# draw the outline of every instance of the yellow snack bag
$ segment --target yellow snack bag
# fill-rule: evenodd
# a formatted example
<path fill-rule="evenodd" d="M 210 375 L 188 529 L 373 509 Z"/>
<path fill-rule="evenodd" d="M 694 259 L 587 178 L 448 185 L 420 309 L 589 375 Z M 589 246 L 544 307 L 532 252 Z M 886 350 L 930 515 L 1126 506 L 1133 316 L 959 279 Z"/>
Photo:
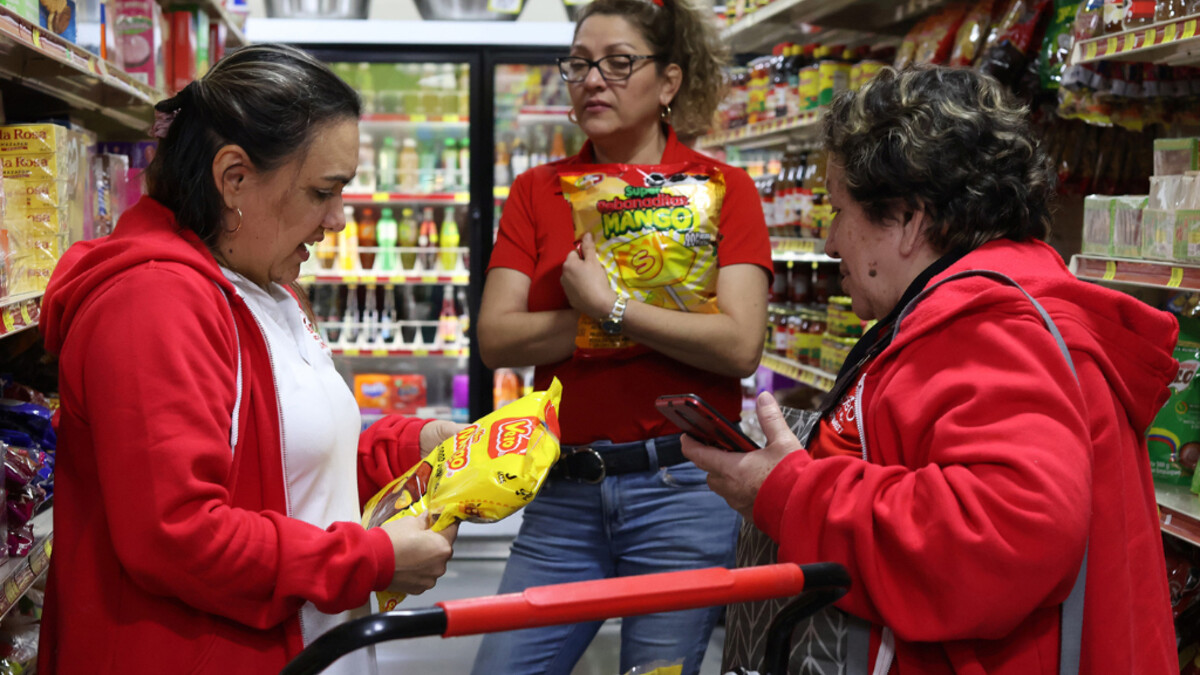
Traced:
<path fill-rule="evenodd" d="M 439 531 L 458 521 L 486 523 L 498 521 L 516 512 L 533 499 L 559 456 L 560 443 L 557 409 L 561 400 L 562 384 L 555 378 L 547 390 L 529 394 L 480 419 L 445 441 L 413 468 L 387 485 L 365 505 L 362 522 L 364 528 L 376 527 L 396 519 L 428 513 L 432 521 L 430 530 Z M 392 610 L 404 598 L 403 594 L 378 592 L 380 611 Z"/>
<path fill-rule="evenodd" d="M 688 312 L 716 313 L 717 250 L 720 213 L 725 191 L 724 175 L 714 166 L 696 161 L 656 166 L 613 164 L 565 167 L 559 174 L 563 196 L 571 203 L 576 242 L 590 231 L 595 242 L 598 257 L 615 292 L 650 305 Z M 584 315 L 578 325 L 576 347 L 586 351 L 625 349 L 634 343 L 623 335 L 607 335 L 596 320 Z"/>

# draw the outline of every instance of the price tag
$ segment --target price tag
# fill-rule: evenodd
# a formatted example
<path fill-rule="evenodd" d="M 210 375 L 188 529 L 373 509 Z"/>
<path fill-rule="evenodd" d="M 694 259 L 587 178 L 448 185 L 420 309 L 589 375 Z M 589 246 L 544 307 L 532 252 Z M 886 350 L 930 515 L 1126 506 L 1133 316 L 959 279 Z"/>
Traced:
<path fill-rule="evenodd" d="M 460 121 L 459 115 L 454 114 L 449 115 L 442 115 L 442 121 L 448 123 L 456 123 Z"/>
<path fill-rule="evenodd" d="M 380 348 L 372 350 L 371 356 L 376 357 L 385 357 L 389 355 L 389 351 L 387 349 Z"/>
<path fill-rule="evenodd" d="M 1155 45 L 1157 33 L 1155 29 L 1147 29 L 1143 35 L 1143 47 L 1149 47 Z"/>
<path fill-rule="evenodd" d="M 444 355 L 448 357 L 456 357 L 460 355 L 460 350 L 457 348 L 449 348 L 444 350 Z"/>
<path fill-rule="evenodd" d="M 52 552 L 52 537 L 45 541 L 44 547 L 45 553 L 49 558 Z"/>
<path fill-rule="evenodd" d="M 22 303 L 20 307 L 20 314 L 22 318 L 24 325 L 29 326 L 34 323 L 30 311 L 30 307 L 28 303 Z"/>
<path fill-rule="evenodd" d="M 435 284 L 439 283 L 439 277 L 435 275 L 425 275 L 421 277 L 421 283 L 428 284 Z"/>
<path fill-rule="evenodd" d="M 11 308 L 5 308 L 2 313 L 2 322 L 6 333 L 12 331 L 15 326 L 15 320 Z"/>
<path fill-rule="evenodd" d="M 99 73 L 103 77 L 107 77 L 108 73 L 106 61 L 100 60 L 97 65 L 97 69 Z"/>
<path fill-rule="evenodd" d="M 98 74 L 95 61 L 96 60 L 88 58 L 87 63 L 88 71 L 94 75 Z"/>
<path fill-rule="evenodd" d="M 360 355 L 360 349 L 356 348 L 345 348 L 342 353 L 346 356 L 351 356 L 351 357 Z"/>
<path fill-rule="evenodd" d="M 466 285 L 469 281 L 469 277 L 465 275 L 458 275 L 451 277 L 451 283 L 458 285 Z"/>
<path fill-rule="evenodd" d="M 412 354 L 416 357 L 424 357 L 429 356 L 430 352 L 426 349 L 415 349 Z"/>
<path fill-rule="evenodd" d="M 427 116 L 423 114 L 413 114 L 409 116 L 410 122 L 415 122 L 422 123 L 427 121 Z"/>
<path fill-rule="evenodd" d="M 1106 44 L 1106 48 L 1105 55 L 1110 56 L 1114 55 L 1118 50 L 1118 39 L 1115 35 L 1108 38 Z"/>
<path fill-rule="evenodd" d="M 1192 38 L 1196 35 L 1197 25 L 1197 19 L 1191 19 L 1184 23 L 1181 37 L 1184 39 Z"/>
<path fill-rule="evenodd" d="M 1135 49 L 1136 41 L 1136 35 L 1133 33 L 1128 33 L 1125 37 L 1122 51 L 1131 51 Z"/>
<path fill-rule="evenodd" d="M 1167 283 L 1167 287 L 1172 288 L 1178 288 L 1182 282 L 1183 274 L 1182 268 L 1172 267 L 1171 270 L 1170 277 Z"/>
<path fill-rule="evenodd" d="M 343 283 L 351 285 L 355 285 L 360 282 L 360 277 L 356 275 L 344 275 L 342 278 Z"/>
<path fill-rule="evenodd" d="M 1102 277 L 1103 280 L 1108 281 L 1115 279 L 1116 267 L 1116 262 L 1109 260 L 1111 261 L 1106 261 L 1106 268 L 1104 273 Z"/>
<path fill-rule="evenodd" d="M 1174 22 L 1166 26 L 1164 30 L 1164 37 L 1163 42 L 1170 42 L 1176 39 L 1177 26 Z"/>
<path fill-rule="evenodd" d="M 453 194 L 453 202 L 457 204 L 465 204 L 469 203 L 469 196 L 470 196 L 468 192 L 458 192 Z"/>
<path fill-rule="evenodd" d="M 40 31 L 36 29 L 32 30 L 32 40 L 34 45 L 36 49 L 41 49 L 40 36 Z"/>
<path fill-rule="evenodd" d="M 1085 46 L 1085 59 L 1090 60 L 1095 59 L 1097 55 L 1097 42 L 1088 42 Z"/>
<path fill-rule="evenodd" d="M 371 201 L 376 202 L 385 202 L 389 201 L 390 197 L 389 193 L 381 192 L 376 192 L 371 195 Z"/>

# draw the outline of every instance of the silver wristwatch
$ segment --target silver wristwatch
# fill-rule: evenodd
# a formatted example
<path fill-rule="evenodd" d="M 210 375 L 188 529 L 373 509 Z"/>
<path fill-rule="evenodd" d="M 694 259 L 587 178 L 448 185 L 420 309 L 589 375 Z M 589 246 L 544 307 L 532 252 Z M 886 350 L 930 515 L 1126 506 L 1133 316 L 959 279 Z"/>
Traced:
<path fill-rule="evenodd" d="M 619 335 L 622 331 L 622 326 L 623 318 L 627 304 L 627 298 L 619 294 L 609 314 L 601 324 L 601 328 L 606 334 L 613 335 Z"/>

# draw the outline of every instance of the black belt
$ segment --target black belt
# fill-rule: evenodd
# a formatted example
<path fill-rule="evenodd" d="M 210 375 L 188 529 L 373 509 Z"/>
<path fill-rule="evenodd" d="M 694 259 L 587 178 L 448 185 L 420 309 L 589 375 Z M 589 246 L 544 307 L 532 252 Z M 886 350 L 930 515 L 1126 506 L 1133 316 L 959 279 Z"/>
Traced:
<path fill-rule="evenodd" d="M 645 441 L 615 444 L 603 443 L 581 446 L 562 446 L 560 460 L 550 470 L 549 477 L 591 483 L 601 483 L 606 476 L 649 471 L 689 461 L 682 454 L 679 433 Z"/>

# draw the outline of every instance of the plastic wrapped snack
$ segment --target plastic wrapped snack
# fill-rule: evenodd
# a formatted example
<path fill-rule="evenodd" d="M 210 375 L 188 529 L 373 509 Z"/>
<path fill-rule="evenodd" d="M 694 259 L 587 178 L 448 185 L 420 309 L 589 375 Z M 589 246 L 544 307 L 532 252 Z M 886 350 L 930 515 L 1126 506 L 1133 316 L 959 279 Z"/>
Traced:
<path fill-rule="evenodd" d="M 692 162 L 658 166 L 642 166 L 618 164 L 576 166 L 559 173 L 563 195 L 571 203 L 576 241 L 591 232 L 599 258 L 614 292 L 650 305 L 687 312 L 716 313 L 717 250 L 719 219 L 725 189 L 724 176 L 712 165 Z M 634 343 L 624 336 L 605 334 L 597 321 L 585 315 L 581 317 L 575 346 L 586 352 L 607 351 L 629 348 Z"/>
<path fill-rule="evenodd" d="M 1200 365 L 1200 320 L 1179 316 L 1180 333 L 1173 355 L 1180 365 L 1175 380 L 1170 384 L 1171 396 L 1156 417 L 1147 433 L 1147 442 L 1150 458 L 1151 471 L 1156 481 L 1172 484 L 1191 485 L 1200 454 L 1200 391 L 1194 377 Z"/>
<path fill-rule="evenodd" d="M 561 400 L 562 386 L 555 378 L 547 390 L 527 395 L 482 418 L 441 443 L 437 448 L 410 470 L 387 485 L 365 505 L 362 524 L 369 529 L 400 518 L 429 514 L 431 531 L 439 531 L 459 521 L 486 523 L 499 521 L 524 507 L 536 495 L 559 456 L 560 442 L 557 410 Z M 380 611 L 392 610 L 406 596 L 397 593 L 379 592 Z"/>

